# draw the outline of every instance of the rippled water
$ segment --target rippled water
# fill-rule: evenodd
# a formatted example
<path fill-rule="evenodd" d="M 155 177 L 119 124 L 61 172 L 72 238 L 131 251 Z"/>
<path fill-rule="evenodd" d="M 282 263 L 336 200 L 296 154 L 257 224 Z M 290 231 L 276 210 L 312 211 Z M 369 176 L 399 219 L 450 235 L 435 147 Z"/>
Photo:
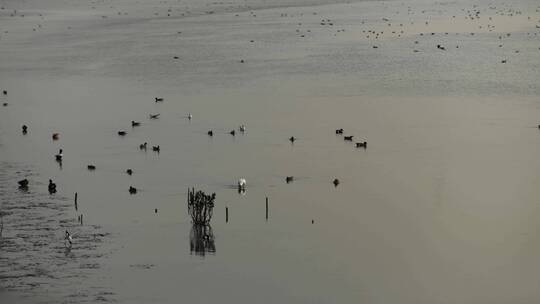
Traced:
<path fill-rule="evenodd" d="M 103 242 L 107 242 L 110 236 L 96 225 L 78 223 L 73 202 L 64 197 L 48 194 L 45 189 L 47 185 L 40 181 L 39 174 L 35 173 L 32 166 L 20 163 L 1 162 L 0 167 L 0 213 L 2 217 L 2 232 L 0 240 L 0 281 L 3 288 L 20 293 L 30 298 L 47 294 L 46 298 L 79 303 L 85 302 L 108 301 L 112 300 L 114 295 L 109 288 L 98 285 L 88 285 L 88 279 L 97 274 L 101 267 L 100 260 L 107 254 L 101 246 Z M 64 230 L 69 230 L 74 236 L 74 245 L 70 248 L 64 245 Z M 31 182 L 27 190 L 17 188 L 17 181 L 26 178 Z"/>

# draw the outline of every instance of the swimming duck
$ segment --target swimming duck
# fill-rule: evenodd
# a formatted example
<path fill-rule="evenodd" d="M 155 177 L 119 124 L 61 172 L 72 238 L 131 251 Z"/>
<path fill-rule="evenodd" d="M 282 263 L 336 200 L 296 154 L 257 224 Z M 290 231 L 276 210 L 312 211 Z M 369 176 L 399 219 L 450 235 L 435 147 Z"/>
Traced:
<path fill-rule="evenodd" d="M 164 99 L 162 98 L 155 97 L 155 101 L 156 103 L 159 102 L 163 102 Z"/>
<path fill-rule="evenodd" d="M 140 150 L 146 150 L 147 148 L 147 142 L 144 143 L 139 145 Z"/>
<path fill-rule="evenodd" d="M 29 182 L 25 177 L 25 179 L 18 181 L 19 187 L 20 188 L 27 188 L 29 183 Z"/>
<path fill-rule="evenodd" d="M 235 130 L 233 130 L 229 132 L 230 135 L 235 136 L 236 133 Z"/>
<path fill-rule="evenodd" d="M 56 184 L 50 179 L 49 178 L 48 190 L 50 194 L 52 194 L 56 193 Z"/>
<path fill-rule="evenodd" d="M 132 119 L 131 123 L 132 127 L 140 126 L 142 124 L 140 122 L 134 121 Z"/>
<path fill-rule="evenodd" d="M 127 169 L 126 172 L 128 175 L 132 175 L 133 174 L 133 170 L 131 169 Z"/>
<path fill-rule="evenodd" d="M 291 140 L 291 143 L 295 143 L 293 142 L 297 139 L 293 136 L 292 135 L 289 139 L 290 142 Z"/>
<path fill-rule="evenodd" d="M 158 146 L 154 146 L 153 145 L 152 150 L 159 153 L 160 151 L 160 146 L 159 145 Z"/>
<path fill-rule="evenodd" d="M 130 185 L 129 192 L 131 194 L 136 194 L 137 193 L 137 189 L 131 186 Z"/>
<path fill-rule="evenodd" d="M 28 127 L 25 125 L 23 125 L 22 128 L 22 132 L 23 134 L 27 134 Z"/>
<path fill-rule="evenodd" d="M 367 148 L 367 142 L 363 141 L 365 142 L 360 142 L 356 143 L 356 147 L 359 148 Z"/>
<path fill-rule="evenodd" d="M 213 131 L 211 130 L 206 133 L 210 136 L 213 136 Z"/>
<path fill-rule="evenodd" d="M 161 114 L 149 114 L 149 118 L 152 119 L 158 119 L 160 115 Z"/>
<path fill-rule="evenodd" d="M 91 171 L 96 169 L 95 165 L 88 165 L 87 168 L 88 170 L 92 170 Z"/>
<path fill-rule="evenodd" d="M 63 157 L 63 149 L 59 149 L 59 153 L 55 155 L 55 157 L 56 161 L 61 162 Z"/>
<path fill-rule="evenodd" d="M 59 138 L 59 133 L 53 133 L 52 136 L 53 141 L 54 140 L 58 140 Z"/>
<path fill-rule="evenodd" d="M 336 188 L 339 184 L 340 182 L 337 178 L 333 180 L 333 183 Z"/>
<path fill-rule="evenodd" d="M 293 181 L 294 179 L 294 177 L 292 176 L 287 176 L 286 178 L 286 182 L 287 184 Z"/>
<path fill-rule="evenodd" d="M 118 131 L 118 135 L 120 136 L 124 136 L 128 133 L 127 132 L 123 130 L 119 130 L 121 131 Z"/>
<path fill-rule="evenodd" d="M 338 129 L 334 132 L 337 134 L 343 134 L 344 131 L 342 127 L 341 129 Z"/>
<path fill-rule="evenodd" d="M 344 140 L 347 141 L 352 141 L 353 140 L 353 136 L 344 136 Z"/>

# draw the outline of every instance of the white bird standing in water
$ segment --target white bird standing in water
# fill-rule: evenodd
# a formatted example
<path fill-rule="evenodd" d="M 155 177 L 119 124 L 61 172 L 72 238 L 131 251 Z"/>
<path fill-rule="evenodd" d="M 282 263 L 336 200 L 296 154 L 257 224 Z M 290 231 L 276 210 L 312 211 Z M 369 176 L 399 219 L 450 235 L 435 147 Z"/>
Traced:
<path fill-rule="evenodd" d="M 241 177 L 238 181 L 238 187 L 239 191 L 245 191 L 246 185 L 246 179 L 242 178 Z"/>

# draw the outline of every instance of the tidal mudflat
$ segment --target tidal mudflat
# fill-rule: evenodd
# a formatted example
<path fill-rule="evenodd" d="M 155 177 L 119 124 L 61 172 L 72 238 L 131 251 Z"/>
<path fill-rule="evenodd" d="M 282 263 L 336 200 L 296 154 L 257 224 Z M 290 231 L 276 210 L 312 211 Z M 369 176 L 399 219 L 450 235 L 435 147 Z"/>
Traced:
<path fill-rule="evenodd" d="M 540 240 L 538 236 L 540 184 L 540 7 L 537 1 L 346 1 L 305 0 L 202 2 L 198 1 L 110 0 L 104 1 L 0 0 L 0 210 L 2 231 L 0 241 L 0 303 L 180 303 L 462 303 L 537 303 L 540 299 Z M 193 226 L 186 200 L 190 187 L 217 194 L 210 225 Z M 73 246 L 65 246 L 65 230 L 72 234 Z M 238 180 L 246 179 L 245 191 L 238 191 Z M 56 186 L 56 193 L 48 193 L 49 178 Z M 18 181 L 28 179 L 28 188 L 19 189 Z"/>

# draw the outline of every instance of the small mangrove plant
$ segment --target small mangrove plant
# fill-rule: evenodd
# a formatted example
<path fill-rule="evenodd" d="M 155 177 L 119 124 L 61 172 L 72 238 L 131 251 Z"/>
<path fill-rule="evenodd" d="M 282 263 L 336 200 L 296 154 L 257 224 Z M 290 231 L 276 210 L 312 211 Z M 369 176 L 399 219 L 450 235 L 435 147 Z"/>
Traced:
<path fill-rule="evenodd" d="M 193 225 L 209 225 L 213 213 L 214 203 L 216 196 L 215 192 L 210 195 L 200 190 L 196 192 L 194 188 L 188 190 L 188 195 L 187 199 L 188 203 L 188 212 L 192 219 Z"/>

